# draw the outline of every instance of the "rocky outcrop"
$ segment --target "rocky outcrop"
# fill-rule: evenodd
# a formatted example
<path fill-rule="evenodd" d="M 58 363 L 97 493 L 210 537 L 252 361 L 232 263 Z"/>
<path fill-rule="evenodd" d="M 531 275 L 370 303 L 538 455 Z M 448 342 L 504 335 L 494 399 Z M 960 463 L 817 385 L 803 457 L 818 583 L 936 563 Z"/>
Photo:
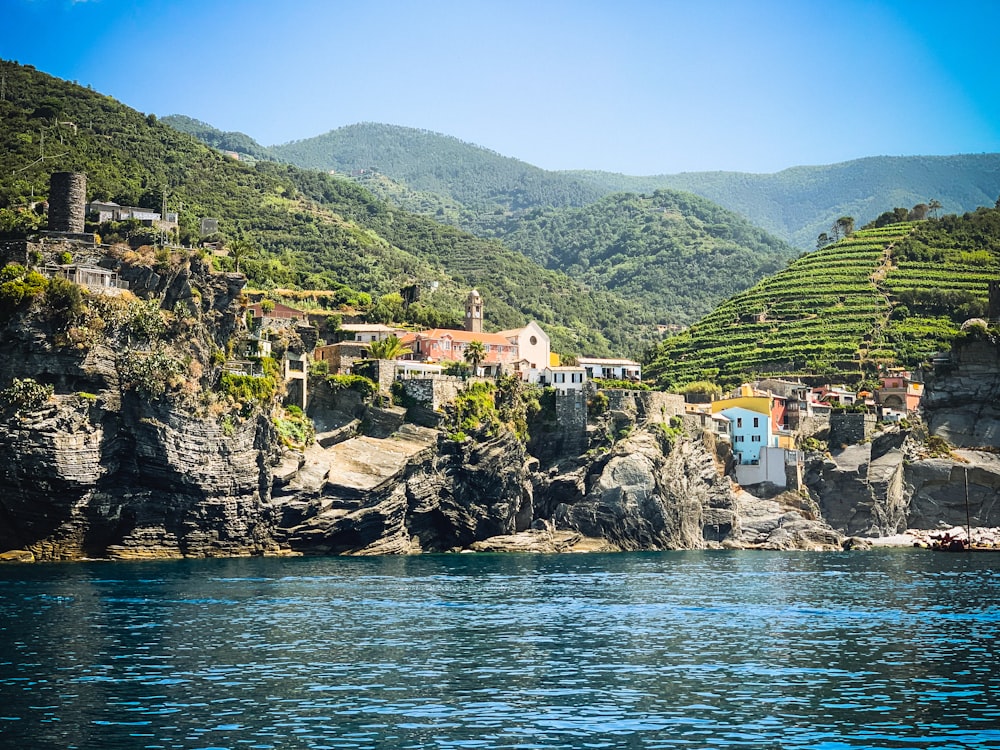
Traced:
<path fill-rule="evenodd" d="M 931 434 L 942 437 L 952 445 L 964 448 L 983 448 L 1000 449 L 1000 343 L 983 336 L 967 340 L 955 346 L 948 361 L 943 363 L 927 377 L 926 391 L 922 401 L 924 419 Z"/>
<path fill-rule="evenodd" d="M 895 431 L 878 436 L 873 442 L 860 445 L 852 445 L 826 455 L 815 453 L 809 455 L 803 482 L 815 500 L 822 517 L 834 528 L 847 535 L 858 536 L 884 536 L 898 533 L 907 527 L 908 497 L 904 491 L 904 452 L 902 446 L 907 436 L 906 432 Z"/>
<path fill-rule="evenodd" d="M 734 504 L 728 481 L 718 476 L 712 457 L 698 444 L 682 440 L 671 446 L 660 430 L 640 430 L 595 460 L 556 467 L 536 481 L 536 505 L 541 510 L 548 509 L 556 528 L 576 531 L 587 537 L 600 537 L 621 550 L 698 548 L 705 546 L 704 530 L 707 524 L 716 528 L 722 537 L 735 522 Z"/>
<path fill-rule="evenodd" d="M 176 413 L 158 403 L 127 397 L 122 409 L 112 411 L 90 399 L 68 395 L 26 415 L 9 415 L 0 425 L 0 481 L 6 489 L 0 497 L 0 543 L 3 549 L 26 549 L 38 560 L 114 557 L 229 556 L 279 551 L 270 534 L 274 522 L 261 494 L 269 476 L 261 460 L 261 446 L 271 442 L 269 421 L 260 419 L 244 421 L 226 435 L 216 420 L 200 420 Z"/>

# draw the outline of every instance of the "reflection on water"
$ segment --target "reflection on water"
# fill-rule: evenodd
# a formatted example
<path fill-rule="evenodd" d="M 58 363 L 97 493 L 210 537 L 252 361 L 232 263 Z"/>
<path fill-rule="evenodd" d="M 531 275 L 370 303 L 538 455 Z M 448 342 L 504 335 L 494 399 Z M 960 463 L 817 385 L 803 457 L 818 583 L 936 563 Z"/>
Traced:
<path fill-rule="evenodd" d="M 0 567 L 0 746 L 79 748 L 704 748 L 1000 748 L 1000 681 L 995 643 L 1000 615 L 1000 553 L 945 555 L 913 550 L 835 554 L 707 552 L 542 556 L 463 555 L 365 559 L 235 560 Z"/>

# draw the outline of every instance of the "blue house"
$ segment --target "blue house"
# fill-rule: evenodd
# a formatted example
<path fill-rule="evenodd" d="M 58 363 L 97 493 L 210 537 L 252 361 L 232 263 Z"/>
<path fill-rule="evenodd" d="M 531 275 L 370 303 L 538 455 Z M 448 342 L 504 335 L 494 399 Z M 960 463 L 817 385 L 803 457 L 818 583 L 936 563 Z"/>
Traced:
<path fill-rule="evenodd" d="M 777 446 L 777 437 L 771 434 L 771 420 L 770 413 L 762 413 L 742 407 L 732 407 L 719 412 L 730 421 L 730 433 L 733 452 L 740 465 L 759 464 L 761 448 L 768 446 Z"/>

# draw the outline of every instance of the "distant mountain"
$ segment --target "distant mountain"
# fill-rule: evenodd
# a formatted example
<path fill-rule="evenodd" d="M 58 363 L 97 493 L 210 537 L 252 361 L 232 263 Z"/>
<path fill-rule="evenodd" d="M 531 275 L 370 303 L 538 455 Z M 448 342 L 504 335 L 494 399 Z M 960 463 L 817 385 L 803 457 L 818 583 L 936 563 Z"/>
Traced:
<path fill-rule="evenodd" d="M 277 158 L 322 171 L 349 172 L 355 180 L 376 195 L 403 208 L 499 241 L 551 270 L 564 272 L 591 288 L 626 297 L 636 309 L 649 312 L 658 324 L 687 324 L 704 315 L 725 298 L 786 265 L 799 251 L 756 228 L 739 216 L 692 194 L 660 190 L 653 196 L 605 195 L 582 180 L 570 179 L 456 140 L 426 131 L 365 123 L 337 130 L 323 136 L 270 149 Z"/>
<path fill-rule="evenodd" d="M 231 131 L 222 131 L 204 122 L 187 116 L 174 114 L 160 118 L 162 122 L 180 131 L 193 136 L 204 143 L 218 150 L 237 153 L 242 157 L 250 157 L 254 160 L 264 160 L 275 161 L 275 158 L 266 147 L 262 146 L 249 136 L 241 132 Z"/>
<path fill-rule="evenodd" d="M 963 213 L 984 205 L 992 206 L 1000 193 L 1000 154 L 944 156 L 874 157 L 825 166 L 794 167 L 775 174 L 712 172 L 636 177 L 604 172 L 582 171 L 550 172 L 442 134 L 389 125 L 367 123 L 340 128 L 320 136 L 270 148 L 275 157 L 307 168 L 352 173 L 369 170 L 403 184 L 416 193 L 433 193 L 459 205 L 451 212 L 443 205 L 439 217 L 482 235 L 493 230 L 492 215 L 540 208 L 582 207 L 614 192 L 650 193 L 664 188 L 695 193 L 741 215 L 763 229 L 803 250 L 813 250 L 818 235 L 843 216 L 852 216 L 860 226 L 895 206 L 908 208 L 937 199 L 945 212 Z"/>
<path fill-rule="evenodd" d="M 1000 192 L 1000 153 L 945 156 L 873 157 L 825 166 L 801 166 L 770 174 L 754 174 L 731 172 L 710 172 L 644 177 L 634 177 L 598 172 L 567 172 L 568 176 L 589 181 L 596 187 L 609 191 L 650 192 L 657 189 L 668 188 L 695 193 L 740 214 L 767 231 L 803 249 L 813 249 L 819 234 L 828 231 L 837 218 L 851 215 L 858 225 L 868 223 L 885 211 L 898 206 L 908 208 L 937 199 L 946 213 L 963 213 L 981 206 L 993 206 Z"/>

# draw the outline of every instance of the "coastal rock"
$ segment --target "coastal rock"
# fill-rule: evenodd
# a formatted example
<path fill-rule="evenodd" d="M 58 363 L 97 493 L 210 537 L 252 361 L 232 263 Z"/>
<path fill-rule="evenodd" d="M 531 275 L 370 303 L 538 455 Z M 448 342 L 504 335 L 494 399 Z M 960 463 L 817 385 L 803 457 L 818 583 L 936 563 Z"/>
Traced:
<path fill-rule="evenodd" d="M 624 440 L 584 471 L 575 469 L 566 476 L 556 475 L 547 478 L 537 490 L 541 496 L 551 493 L 560 497 L 552 516 L 556 528 L 577 531 L 585 536 L 602 538 L 622 550 L 699 548 L 705 546 L 704 528 L 707 508 L 713 510 L 708 519 L 710 524 L 732 524 L 734 503 L 728 481 L 718 476 L 712 458 L 700 443 L 682 440 L 671 446 L 657 428 L 638 431 Z M 540 505 L 553 505 L 542 498 Z"/>
<path fill-rule="evenodd" d="M 102 557 L 227 556 L 264 553 L 275 548 L 270 533 L 271 520 L 259 490 L 269 478 L 261 464 L 258 443 L 267 442 L 268 421 L 249 420 L 236 426 L 231 434 L 224 434 L 217 421 L 196 419 L 150 401 L 129 397 L 120 411 L 107 411 L 90 399 L 68 396 L 57 398 L 39 410 L 6 419 L 0 426 L 0 479 L 6 488 L 2 502 L 7 522 L 0 525 L 0 544 L 7 549 L 27 549 L 39 560 Z"/>
<path fill-rule="evenodd" d="M 870 443 L 849 446 L 825 456 L 817 453 L 810 454 L 806 461 L 804 483 L 816 501 L 823 518 L 835 529 L 846 535 L 874 537 L 896 533 L 906 527 L 907 519 L 908 496 L 904 490 L 905 455 L 902 446 L 906 437 L 905 433 L 896 432 L 877 437 Z"/>
<path fill-rule="evenodd" d="M 737 493 L 739 523 L 739 530 L 724 543 L 726 547 L 786 550 L 830 550 L 842 548 L 844 537 L 823 520 L 812 516 L 808 501 L 795 492 L 787 492 L 772 498 L 759 498 L 744 491 Z"/>
<path fill-rule="evenodd" d="M 907 467 L 906 478 L 907 492 L 910 498 L 909 527 L 917 529 L 933 529 L 942 526 L 964 526 L 968 517 L 974 527 L 991 527 L 1000 525 L 1000 458 L 997 454 L 977 451 L 956 450 L 953 458 L 927 459 L 913 462 Z"/>

